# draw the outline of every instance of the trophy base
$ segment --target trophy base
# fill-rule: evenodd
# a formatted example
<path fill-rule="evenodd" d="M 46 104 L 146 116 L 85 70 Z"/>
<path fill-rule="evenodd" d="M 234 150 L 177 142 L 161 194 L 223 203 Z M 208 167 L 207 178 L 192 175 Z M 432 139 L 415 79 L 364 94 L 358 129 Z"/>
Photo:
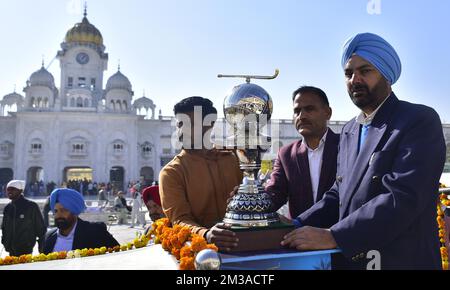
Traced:
<path fill-rule="evenodd" d="M 234 232 L 239 240 L 237 247 L 231 249 L 231 252 L 239 252 L 256 251 L 278 249 L 284 248 L 280 244 L 283 239 L 284 235 L 290 232 L 294 229 L 293 225 L 280 222 L 274 223 L 266 227 L 255 227 L 247 228 L 249 227 L 232 226 L 230 230 Z"/>

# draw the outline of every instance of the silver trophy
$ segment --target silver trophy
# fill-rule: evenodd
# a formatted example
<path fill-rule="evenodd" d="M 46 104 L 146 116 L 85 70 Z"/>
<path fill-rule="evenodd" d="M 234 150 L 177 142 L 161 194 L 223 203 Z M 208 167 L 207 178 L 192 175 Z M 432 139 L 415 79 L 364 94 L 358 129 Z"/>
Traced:
<path fill-rule="evenodd" d="M 271 143 L 271 138 L 262 134 L 261 129 L 269 122 L 273 108 L 272 100 L 269 94 L 261 87 L 255 84 L 250 83 L 250 79 L 275 79 L 280 71 L 276 70 L 275 74 L 271 76 L 227 75 L 218 75 L 218 77 L 238 77 L 246 79 L 246 83 L 234 87 L 224 101 L 224 114 L 227 121 L 231 126 L 233 131 L 233 135 L 226 139 L 224 146 L 229 149 L 235 149 L 240 162 L 240 168 L 243 172 L 243 180 L 237 192 L 229 203 L 226 212 L 223 222 L 231 226 L 248 228 L 265 227 L 280 221 L 277 213 L 272 211 L 271 200 L 270 196 L 265 192 L 259 180 L 258 175 L 261 168 L 261 154 L 269 148 Z"/>

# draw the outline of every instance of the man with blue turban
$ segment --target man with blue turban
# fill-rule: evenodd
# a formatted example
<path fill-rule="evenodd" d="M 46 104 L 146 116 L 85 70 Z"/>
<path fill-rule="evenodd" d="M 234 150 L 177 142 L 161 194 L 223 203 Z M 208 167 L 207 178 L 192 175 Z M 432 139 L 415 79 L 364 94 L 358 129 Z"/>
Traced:
<path fill-rule="evenodd" d="M 45 239 L 44 252 L 46 254 L 53 252 L 69 251 L 78 249 L 91 248 L 98 248 L 103 247 L 111 248 L 119 244 L 108 231 L 105 223 L 91 223 L 83 220 L 78 217 L 86 208 L 83 196 L 77 190 L 62 188 L 54 190 L 50 196 L 50 207 L 54 214 L 55 224 L 57 228 L 48 232 Z"/>
<path fill-rule="evenodd" d="M 436 206 L 440 177 L 445 163 L 446 149 L 441 122 L 438 114 L 432 108 L 399 100 L 393 92 L 392 87 L 400 77 L 401 62 L 394 48 L 380 36 L 369 33 L 363 33 L 350 38 L 344 45 L 342 62 L 349 97 L 362 112 L 343 127 L 340 141 L 336 182 L 318 203 L 297 218 L 294 223 L 298 228 L 286 236 L 282 244 L 302 250 L 340 248 L 343 254 L 333 259 L 334 267 L 342 269 L 441 269 L 441 263 L 436 215 Z"/>

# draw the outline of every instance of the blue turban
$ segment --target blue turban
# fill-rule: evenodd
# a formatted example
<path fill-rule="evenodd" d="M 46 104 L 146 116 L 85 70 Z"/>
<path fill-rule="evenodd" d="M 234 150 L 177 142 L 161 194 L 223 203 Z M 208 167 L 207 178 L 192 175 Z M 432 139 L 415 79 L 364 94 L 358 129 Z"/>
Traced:
<path fill-rule="evenodd" d="M 399 79 L 401 72 L 401 62 L 399 57 L 393 47 L 385 40 L 379 36 L 371 33 L 361 33 L 347 40 L 343 48 L 342 61 L 342 67 L 345 68 L 345 66 L 354 53 L 372 64 L 384 77 L 392 85 Z"/>
<path fill-rule="evenodd" d="M 59 188 L 52 191 L 50 198 L 50 206 L 53 212 L 56 203 L 60 203 L 64 208 L 68 210 L 74 215 L 78 215 L 83 212 L 86 208 L 84 199 L 82 195 L 76 190 L 63 188 Z"/>

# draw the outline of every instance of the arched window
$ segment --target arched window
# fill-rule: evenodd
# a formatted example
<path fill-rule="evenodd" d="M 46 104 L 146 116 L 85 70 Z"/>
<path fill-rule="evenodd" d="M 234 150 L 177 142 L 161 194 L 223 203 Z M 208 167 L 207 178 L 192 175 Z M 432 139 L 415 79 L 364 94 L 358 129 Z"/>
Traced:
<path fill-rule="evenodd" d="M 75 98 L 72 97 L 70 100 L 70 107 L 75 107 Z"/>
<path fill-rule="evenodd" d="M 118 100 L 116 104 L 117 111 L 122 111 L 122 106 L 120 101 Z"/>
<path fill-rule="evenodd" d="M 38 141 L 33 141 L 31 144 L 30 153 L 34 154 L 38 154 L 42 153 L 42 143 Z"/>
<path fill-rule="evenodd" d="M 86 98 L 84 100 L 84 107 L 89 107 L 89 100 L 90 99 Z"/>
<path fill-rule="evenodd" d="M 113 144 L 113 150 L 115 154 L 119 154 L 123 153 L 124 147 L 125 146 L 121 143 L 117 143 L 117 142 Z"/>
<path fill-rule="evenodd" d="M 142 156 L 145 157 L 151 157 L 152 151 L 152 146 L 149 142 L 145 142 L 142 146 L 141 148 L 142 152 Z"/>
<path fill-rule="evenodd" d="M 125 101 L 123 101 L 123 106 L 122 107 L 124 111 L 127 111 L 127 102 Z"/>
<path fill-rule="evenodd" d="M 30 100 L 30 107 L 35 108 L 36 104 L 35 106 L 35 99 L 33 96 Z"/>
<path fill-rule="evenodd" d="M 78 97 L 76 103 L 76 107 L 83 107 L 83 99 L 80 97 Z"/>
<path fill-rule="evenodd" d="M 112 99 L 111 102 L 110 108 L 114 111 L 116 110 L 116 108 L 115 103 Z"/>

